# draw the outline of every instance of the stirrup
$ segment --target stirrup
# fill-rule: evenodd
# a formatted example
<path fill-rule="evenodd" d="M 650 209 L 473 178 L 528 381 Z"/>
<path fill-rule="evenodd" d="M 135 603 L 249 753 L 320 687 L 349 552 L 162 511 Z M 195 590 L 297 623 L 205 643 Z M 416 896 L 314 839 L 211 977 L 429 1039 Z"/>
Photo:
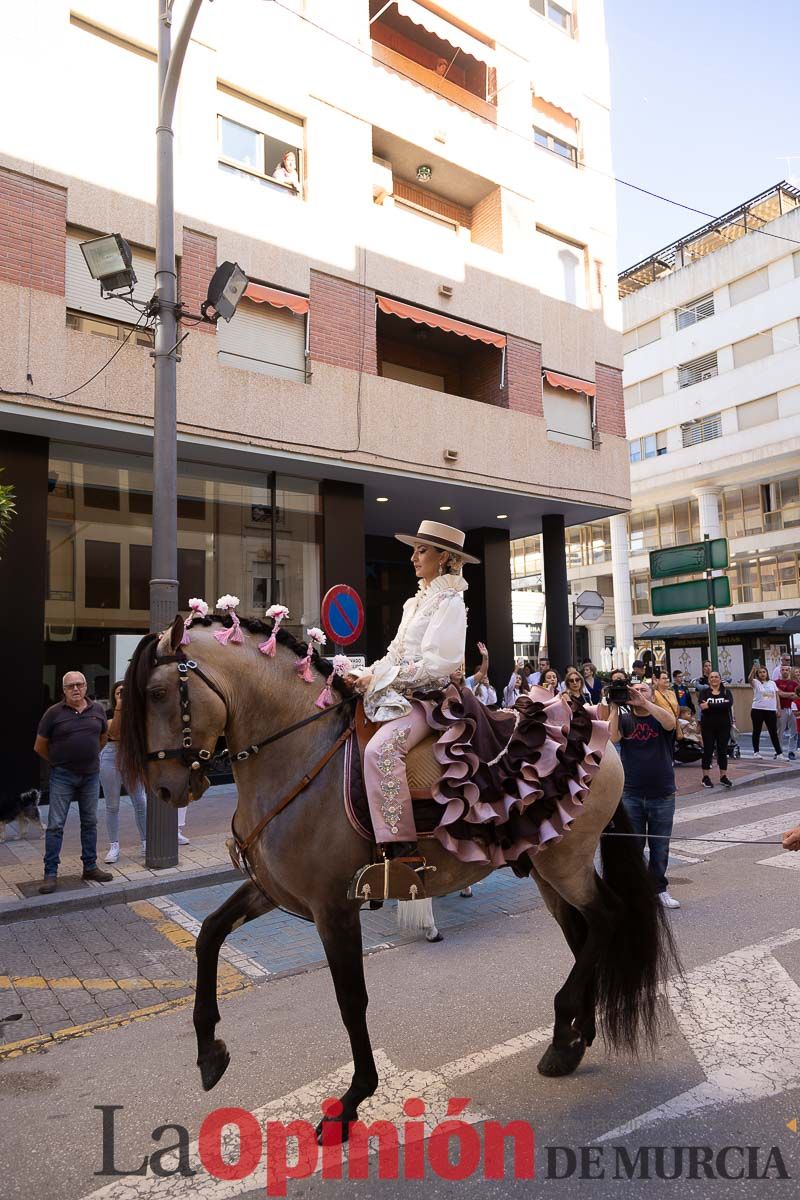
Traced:
<path fill-rule="evenodd" d="M 428 866 L 422 856 L 411 858 L 384 859 L 382 863 L 370 863 L 359 869 L 351 881 L 347 892 L 348 899 L 363 901 L 382 901 L 388 899 L 406 900 L 425 899 L 427 895 L 424 884 L 424 875 L 426 871 L 436 871 L 436 866 Z"/>

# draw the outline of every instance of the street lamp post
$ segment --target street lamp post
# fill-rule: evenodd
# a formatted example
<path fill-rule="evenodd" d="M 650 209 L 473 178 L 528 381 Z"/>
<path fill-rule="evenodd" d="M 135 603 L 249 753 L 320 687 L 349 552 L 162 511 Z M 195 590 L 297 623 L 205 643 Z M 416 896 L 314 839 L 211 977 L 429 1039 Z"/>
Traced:
<path fill-rule="evenodd" d="M 172 48 L 171 35 L 173 0 L 158 0 L 158 90 L 156 202 L 157 210 L 155 315 L 152 544 L 150 591 L 150 631 L 156 633 L 169 625 L 178 611 L 177 546 L 177 389 L 178 305 L 174 229 L 173 117 L 179 78 L 191 34 L 202 0 L 192 0 Z M 151 796 L 147 814 L 146 865 L 152 869 L 178 865 L 177 809 Z"/>

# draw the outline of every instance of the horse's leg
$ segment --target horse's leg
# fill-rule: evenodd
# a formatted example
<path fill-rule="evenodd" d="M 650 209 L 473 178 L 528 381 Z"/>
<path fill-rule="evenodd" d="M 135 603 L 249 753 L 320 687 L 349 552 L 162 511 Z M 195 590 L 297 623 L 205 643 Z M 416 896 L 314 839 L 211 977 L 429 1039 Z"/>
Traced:
<path fill-rule="evenodd" d="M 337 1117 L 324 1117 L 317 1127 L 317 1134 L 321 1138 L 323 1125 L 332 1120 L 342 1122 L 342 1140 L 347 1140 L 349 1133 L 349 1123 L 357 1120 L 359 1104 L 377 1090 L 378 1080 L 366 1019 L 368 1000 L 364 971 L 360 916 L 357 908 L 349 906 L 316 914 L 316 925 L 325 950 L 342 1019 L 349 1037 L 354 1063 L 354 1071 L 350 1086 L 340 1098 L 343 1112 Z"/>
<path fill-rule="evenodd" d="M 198 1051 L 197 1064 L 201 1072 L 203 1089 L 208 1091 L 218 1082 L 229 1064 L 230 1057 L 224 1041 L 214 1037 L 215 1028 L 220 1019 L 217 1001 L 217 969 L 220 949 L 228 934 L 245 923 L 268 912 L 274 907 L 251 881 L 240 887 L 224 904 L 204 919 L 195 946 L 197 962 L 196 989 L 193 1015 Z"/>
<path fill-rule="evenodd" d="M 596 1036 L 595 1007 L 595 979 L 597 958 L 603 938 L 604 919 L 593 905 L 587 915 L 564 899 L 534 868 L 532 873 L 549 910 L 557 921 L 574 956 L 575 962 L 564 984 L 554 999 L 555 1020 L 553 1041 L 539 1064 L 540 1073 L 550 1075 L 564 1075 L 575 1070 Z"/>

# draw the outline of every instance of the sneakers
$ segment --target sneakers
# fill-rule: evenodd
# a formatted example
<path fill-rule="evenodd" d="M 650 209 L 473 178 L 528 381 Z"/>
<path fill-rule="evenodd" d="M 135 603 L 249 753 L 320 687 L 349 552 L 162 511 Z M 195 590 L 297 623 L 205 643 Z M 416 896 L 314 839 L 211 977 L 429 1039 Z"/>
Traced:
<path fill-rule="evenodd" d="M 720 776 L 720 784 L 725 787 L 729 788 L 733 788 L 733 782 L 725 775 Z"/>
<path fill-rule="evenodd" d="M 190 839 L 187 838 L 179 829 L 177 837 L 178 843 L 180 845 L 187 845 L 190 843 Z"/>
<path fill-rule="evenodd" d="M 796 759 L 796 755 L 794 751 L 789 751 L 788 754 L 788 759 L 790 760 L 794 760 Z"/>
<path fill-rule="evenodd" d="M 113 864 L 118 861 L 120 853 L 119 842 L 112 842 L 109 847 L 109 849 L 104 861 L 108 864 Z"/>
<path fill-rule="evenodd" d="M 703 787 L 708 788 L 713 788 L 713 783 L 708 775 L 703 775 L 701 782 Z"/>
<path fill-rule="evenodd" d="M 55 892 L 57 887 L 57 875 L 46 875 L 38 889 L 38 893 L 45 895 Z"/>
<path fill-rule="evenodd" d="M 775 753 L 774 758 L 775 761 L 782 761 L 786 758 L 782 752 L 777 752 L 779 753 Z"/>
<path fill-rule="evenodd" d="M 658 898 L 663 907 L 671 909 L 677 909 L 681 907 L 680 902 L 671 896 L 669 892 L 666 890 L 658 894 Z"/>
<path fill-rule="evenodd" d="M 761 760 L 763 757 L 761 753 L 759 752 L 754 752 L 752 756 L 753 759 L 757 759 Z"/>
<path fill-rule="evenodd" d="M 96 866 L 89 869 L 84 868 L 82 875 L 83 880 L 101 883 L 111 882 L 114 877 L 112 873 L 104 871 L 100 868 Z"/>

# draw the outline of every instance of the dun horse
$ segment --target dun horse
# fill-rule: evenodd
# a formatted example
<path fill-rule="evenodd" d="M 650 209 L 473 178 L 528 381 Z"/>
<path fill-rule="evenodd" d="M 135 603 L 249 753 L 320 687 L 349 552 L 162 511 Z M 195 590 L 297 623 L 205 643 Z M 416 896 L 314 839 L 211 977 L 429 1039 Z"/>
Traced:
<path fill-rule="evenodd" d="M 363 966 L 359 902 L 346 899 L 349 881 L 368 857 L 368 844 L 353 830 L 343 809 L 343 744 L 352 716 L 352 704 L 321 711 L 314 704 L 331 667 L 314 656 L 315 688 L 298 682 L 296 666 L 306 647 L 281 630 L 275 658 L 266 658 L 257 648 L 271 625 L 243 620 L 243 643 L 223 646 L 212 634 L 231 619 L 207 618 L 192 625 L 190 648 L 181 649 L 184 621 L 178 616 L 169 631 L 142 639 L 126 675 L 122 743 L 123 769 L 128 779 L 145 779 L 151 794 L 178 807 L 199 796 L 208 784 L 202 770 L 223 735 L 229 748 L 239 798 L 232 826 L 239 842 L 249 842 L 246 855 L 250 879 L 204 921 L 196 944 L 197 974 L 194 1020 L 203 1088 L 213 1088 L 231 1059 L 223 1041 L 214 1036 L 219 1014 L 216 996 L 218 956 L 229 932 L 279 906 L 314 922 L 322 940 L 354 1061 L 353 1081 L 341 1099 L 344 1138 L 363 1100 L 375 1092 L 379 1083 L 366 1021 L 368 999 Z M 574 1072 L 596 1035 L 596 1013 L 610 1046 L 631 1051 L 656 1036 L 659 986 L 675 959 L 671 935 L 643 864 L 640 846 L 634 838 L 600 838 L 609 823 L 620 833 L 630 829 L 621 804 L 622 769 L 614 747 L 609 744 L 583 809 L 564 839 L 532 855 L 530 871 L 576 960 L 554 1001 L 555 1021 L 552 1041 L 537 1067 L 544 1076 L 561 1076 Z M 437 872 L 425 875 L 428 895 L 439 896 L 460 890 L 490 874 L 491 867 L 461 863 L 432 839 L 423 851 Z M 603 878 L 594 870 L 594 854 L 600 841 Z"/>

